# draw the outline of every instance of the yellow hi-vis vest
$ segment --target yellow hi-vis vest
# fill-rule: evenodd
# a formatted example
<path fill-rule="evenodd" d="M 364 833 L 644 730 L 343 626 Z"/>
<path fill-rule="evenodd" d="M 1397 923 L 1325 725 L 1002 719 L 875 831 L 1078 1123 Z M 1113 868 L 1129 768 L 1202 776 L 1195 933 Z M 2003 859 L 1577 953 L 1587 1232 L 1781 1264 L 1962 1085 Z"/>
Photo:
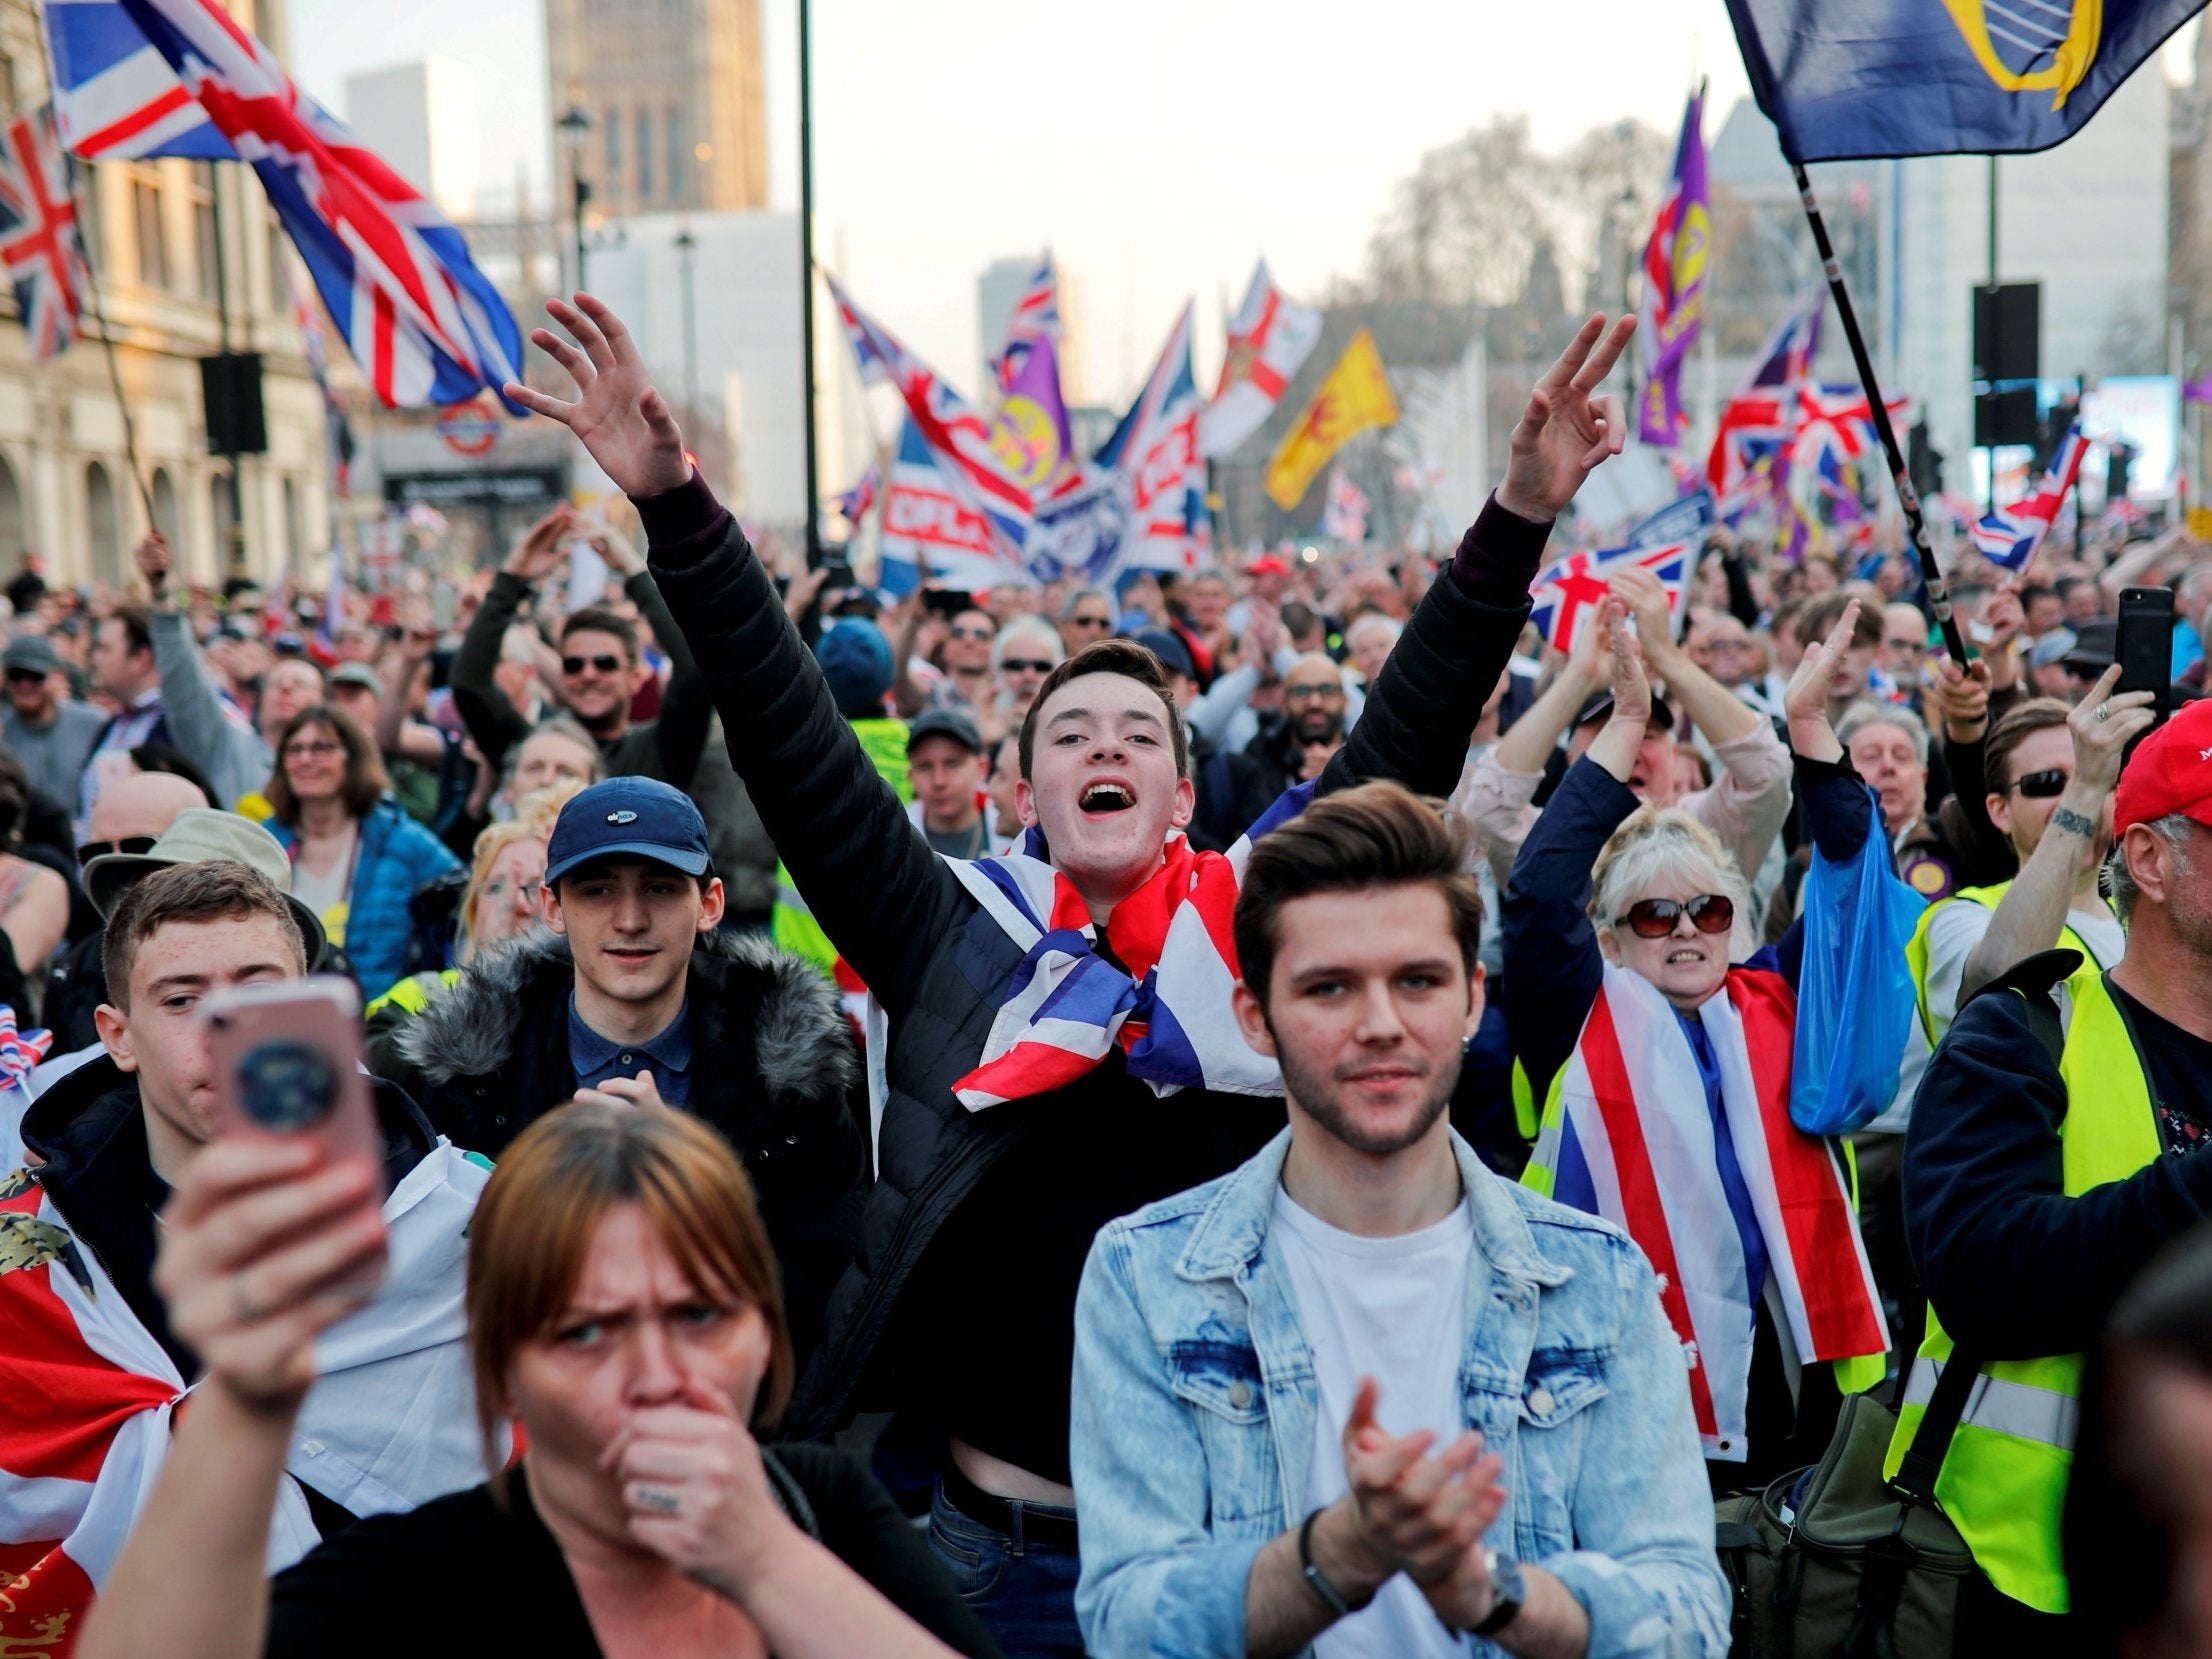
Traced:
<path fill-rule="evenodd" d="M 1969 901 L 1995 912 L 2013 882 L 2007 882 L 1963 889 L 1926 907 L 1907 946 L 1908 966 L 1915 986 L 1916 1004 L 1922 1031 L 1932 1046 L 1940 1035 L 1935 1031 L 1928 999 L 1931 923 L 1938 911 L 1948 904 Z M 2067 923 L 2063 923 L 2055 947 L 2078 952 L 2094 974 L 2097 956 Z"/>
<path fill-rule="evenodd" d="M 777 872 L 777 899 L 771 915 L 771 940 L 780 949 L 801 957 L 834 981 L 839 954 L 812 915 L 811 910 L 793 882 L 786 867 L 779 861 Z M 858 719 L 848 722 L 879 776 L 891 786 L 903 804 L 912 800 L 907 757 L 908 723 L 887 717 Z"/>
<path fill-rule="evenodd" d="M 1936 1496 L 1983 1571 L 2002 1594 L 2044 1613 L 2065 1613 L 2070 1605 L 2061 1552 L 2060 1524 L 2078 1418 L 2082 1358 L 2079 1354 L 1987 1364 L 1969 1399 L 1936 1483 Z M 2069 1104 L 2061 1127 L 2063 1192 L 2069 1198 L 2138 1173 L 2160 1154 L 2161 1143 L 2144 1064 L 2126 1020 L 2094 964 L 2086 961 L 2066 982 L 2073 1010 L 2059 1065 Z M 1885 1477 L 1895 1477 L 1954 1346 L 1932 1307 L 1885 1466 Z"/>

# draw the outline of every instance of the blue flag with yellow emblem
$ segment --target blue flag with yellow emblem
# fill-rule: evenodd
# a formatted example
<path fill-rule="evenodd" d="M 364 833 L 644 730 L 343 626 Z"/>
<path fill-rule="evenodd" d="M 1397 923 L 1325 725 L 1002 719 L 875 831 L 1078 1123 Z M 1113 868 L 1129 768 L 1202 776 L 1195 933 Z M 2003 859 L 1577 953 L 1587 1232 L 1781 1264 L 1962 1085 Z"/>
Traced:
<path fill-rule="evenodd" d="M 1776 124 L 1786 157 L 1795 162 L 1955 153 L 2011 153 L 2045 149 L 2073 135 L 2165 39 L 2205 5 L 2205 0 L 1727 0 L 1758 104 Z"/>

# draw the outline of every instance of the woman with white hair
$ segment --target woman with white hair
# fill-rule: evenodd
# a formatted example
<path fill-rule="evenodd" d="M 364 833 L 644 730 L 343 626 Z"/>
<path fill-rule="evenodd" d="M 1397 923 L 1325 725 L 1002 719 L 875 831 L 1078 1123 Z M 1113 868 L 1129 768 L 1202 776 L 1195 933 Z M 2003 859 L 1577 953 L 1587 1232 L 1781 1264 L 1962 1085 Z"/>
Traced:
<path fill-rule="evenodd" d="M 1820 1455 L 1844 1391 L 1879 1382 L 1888 1338 L 1854 1211 L 1844 1145 L 1803 1134 L 1788 1116 L 1801 931 L 1755 956 L 1746 878 L 1713 833 L 1681 810 L 1640 803 L 1627 785 L 1644 738 L 1652 694 L 1621 604 L 1607 599 L 1600 621 L 1612 643 L 1613 716 L 1566 776 L 1521 849 L 1503 907 L 1508 1016 L 1517 1055 L 1546 1108 L 1527 1183 L 1626 1228 L 1651 1260 L 1690 1367 L 1692 1400 L 1716 1493 L 1756 1486 Z M 1827 677 L 1850 638 L 1855 602 L 1823 643 L 1807 651 L 1785 697 L 1800 798 L 1810 834 L 1831 864 L 1853 862 L 1869 842 L 1875 809 L 1825 717 Z"/>

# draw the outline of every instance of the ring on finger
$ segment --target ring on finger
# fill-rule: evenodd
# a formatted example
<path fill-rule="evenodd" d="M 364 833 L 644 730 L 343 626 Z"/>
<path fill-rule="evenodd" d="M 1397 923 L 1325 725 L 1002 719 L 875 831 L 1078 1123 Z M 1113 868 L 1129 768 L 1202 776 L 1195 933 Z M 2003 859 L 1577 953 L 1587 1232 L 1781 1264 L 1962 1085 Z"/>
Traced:
<path fill-rule="evenodd" d="M 676 1514 L 680 1509 L 680 1500 L 677 1494 L 659 1489 L 641 1485 L 633 1488 L 632 1500 L 635 1507 L 646 1509 L 662 1514 Z"/>
<path fill-rule="evenodd" d="M 2110 709 L 2108 703 L 2100 703 L 2093 712 L 2093 718 L 2100 723 L 2108 720 Z"/>
<path fill-rule="evenodd" d="M 240 1323 L 247 1325 L 258 1324 L 265 1316 L 265 1311 L 255 1304 L 247 1287 L 245 1275 L 241 1273 L 233 1278 L 232 1291 L 234 1310 Z"/>

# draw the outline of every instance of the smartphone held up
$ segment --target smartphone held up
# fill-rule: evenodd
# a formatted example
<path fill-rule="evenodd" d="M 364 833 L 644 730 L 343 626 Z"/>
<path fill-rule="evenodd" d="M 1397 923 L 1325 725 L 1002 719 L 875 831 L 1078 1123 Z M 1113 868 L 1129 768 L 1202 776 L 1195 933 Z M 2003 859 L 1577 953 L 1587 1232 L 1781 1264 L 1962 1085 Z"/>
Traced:
<path fill-rule="evenodd" d="M 247 985 L 210 995 L 203 1007 L 217 1087 L 217 1134 L 290 1140 L 305 1136 L 321 1144 L 324 1167 L 347 1162 L 365 1164 L 374 1174 L 369 1203 L 382 1205 L 384 1160 L 369 1076 L 361 1069 L 362 1017 L 360 994 L 349 979 L 319 974 L 306 979 Z M 351 1278 L 341 1288 L 350 1293 L 372 1289 L 381 1267 L 365 1279 Z"/>

